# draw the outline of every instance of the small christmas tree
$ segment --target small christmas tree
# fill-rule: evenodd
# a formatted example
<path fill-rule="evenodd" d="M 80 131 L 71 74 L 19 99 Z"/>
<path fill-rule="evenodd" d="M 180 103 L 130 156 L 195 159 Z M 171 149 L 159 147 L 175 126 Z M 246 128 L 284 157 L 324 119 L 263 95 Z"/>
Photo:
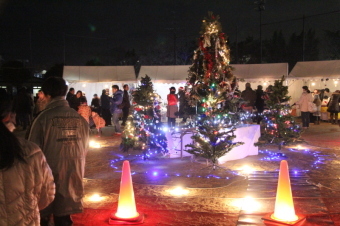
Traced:
<path fill-rule="evenodd" d="M 193 58 L 193 63 L 189 70 L 189 75 L 187 81 L 191 97 L 190 104 L 194 106 L 198 105 L 198 114 L 196 118 L 197 134 L 192 137 L 193 143 L 186 146 L 191 148 L 186 152 L 212 160 L 213 170 L 218 163 L 217 159 L 228 153 L 233 147 L 243 144 L 240 142 L 233 142 L 235 127 L 240 122 L 240 116 L 238 112 L 237 114 L 239 98 L 234 95 L 234 92 L 237 87 L 236 80 L 233 75 L 231 66 L 229 64 L 230 58 L 229 49 L 227 45 L 225 36 L 222 32 L 219 16 L 215 16 L 210 11 L 208 17 L 203 20 L 201 35 L 199 42 L 199 47 L 195 50 Z"/>
<path fill-rule="evenodd" d="M 122 136 L 122 141 L 120 145 L 120 150 L 124 152 L 128 152 L 130 148 L 132 149 L 136 147 L 136 143 L 138 142 L 138 138 L 136 134 L 135 126 L 133 120 L 133 116 L 131 115 L 129 115 L 125 125 L 124 130 Z"/>
<path fill-rule="evenodd" d="M 146 76 L 141 78 L 141 82 L 139 87 L 132 93 L 133 99 L 134 111 L 133 115 L 128 118 L 127 125 L 124 129 L 122 140 L 120 147 L 122 151 L 127 152 L 131 148 L 137 149 L 141 149 L 143 153 L 143 158 L 145 159 L 149 157 L 152 151 L 159 153 L 161 152 L 164 153 L 168 152 L 167 147 L 167 142 L 165 134 L 161 127 L 162 126 L 161 122 L 160 107 L 161 102 L 160 100 L 160 96 L 154 92 L 152 83 L 150 77 L 146 75 Z"/>
<path fill-rule="evenodd" d="M 273 86 L 269 87 L 269 90 L 266 90 L 265 97 L 266 101 L 265 102 L 269 110 L 265 110 L 263 114 L 263 119 L 261 123 L 262 127 L 264 128 L 258 143 L 256 144 L 259 145 L 274 144 L 278 145 L 280 151 L 282 145 L 292 143 L 297 141 L 300 137 L 302 130 L 300 126 L 296 122 L 294 117 L 290 114 L 291 106 L 287 103 L 290 99 L 288 95 L 288 86 L 283 86 L 284 78 L 283 76 L 281 80 L 276 80 Z"/>

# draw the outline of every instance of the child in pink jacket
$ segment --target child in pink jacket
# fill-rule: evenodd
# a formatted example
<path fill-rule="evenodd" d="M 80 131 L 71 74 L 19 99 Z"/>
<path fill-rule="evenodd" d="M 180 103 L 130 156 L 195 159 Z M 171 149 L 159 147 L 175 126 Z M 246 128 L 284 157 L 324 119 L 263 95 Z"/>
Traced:
<path fill-rule="evenodd" d="M 104 127 L 105 127 L 105 120 L 101 117 L 98 115 L 99 114 L 93 111 L 92 114 L 93 115 L 91 115 L 95 125 L 98 132 L 98 137 L 100 137 L 102 133 L 102 132 L 101 128 Z"/>

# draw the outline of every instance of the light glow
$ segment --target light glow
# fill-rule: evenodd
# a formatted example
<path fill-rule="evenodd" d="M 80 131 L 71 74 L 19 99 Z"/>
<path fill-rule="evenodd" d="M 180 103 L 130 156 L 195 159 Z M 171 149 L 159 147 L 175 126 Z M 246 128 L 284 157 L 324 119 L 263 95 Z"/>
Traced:
<path fill-rule="evenodd" d="M 243 166 L 240 170 L 241 170 L 243 174 L 249 175 L 250 174 L 254 171 L 256 171 L 254 169 L 247 165 Z"/>
<path fill-rule="evenodd" d="M 261 205 L 258 201 L 257 201 L 252 197 L 248 196 L 244 198 L 242 204 L 242 210 L 243 210 L 249 213 L 254 212 L 260 209 Z"/>
<path fill-rule="evenodd" d="M 89 142 L 90 149 L 91 148 L 101 148 L 101 144 L 92 140 Z"/>
<path fill-rule="evenodd" d="M 183 189 L 183 188 L 179 186 L 174 189 L 170 190 L 169 189 L 169 193 L 172 195 L 177 196 L 187 195 L 189 192 L 189 190 Z"/>
<path fill-rule="evenodd" d="M 88 198 L 88 200 L 94 202 L 98 202 L 103 200 L 106 199 L 98 194 L 94 194 Z"/>

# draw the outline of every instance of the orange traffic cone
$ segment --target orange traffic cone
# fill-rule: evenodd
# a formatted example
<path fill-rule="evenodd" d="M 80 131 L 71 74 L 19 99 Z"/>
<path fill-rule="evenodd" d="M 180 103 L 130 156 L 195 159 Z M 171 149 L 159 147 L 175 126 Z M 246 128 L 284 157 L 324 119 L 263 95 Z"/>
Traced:
<path fill-rule="evenodd" d="M 136 207 L 133 188 L 129 161 L 126 160 L 123 162 L 122 173 L 120 188 L 120 192 L 118 200 L 118 205 L 117 212 L 114 214 L 112 213 L 109 220 L 109 224 L 139 224 L 143 223 L 144 219 L 144 214 L 138 213 Z"/>
<path fill-rule="evenodd" d="M 300 221 L 306 217 L 300 215 L 296 215 L 294 206 L 292 194 L 290 182 L 290 178 L 289 173 L 288 164 L 286 160 L 282 160 L 280 164 L 280 169 L 278 183 L 276 198 L 274 213 L 267 216 L 262 219 L 266 220 L 273 221 L 284 224 L 293 225 Z"/>

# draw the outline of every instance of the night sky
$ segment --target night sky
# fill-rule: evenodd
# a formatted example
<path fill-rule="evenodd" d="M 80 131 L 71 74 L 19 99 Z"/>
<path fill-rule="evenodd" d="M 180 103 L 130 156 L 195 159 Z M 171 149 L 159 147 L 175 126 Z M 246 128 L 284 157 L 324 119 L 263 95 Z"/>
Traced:
<path fill-rule="evenodd" d="M 260 14 L 252 0 L 90 0 L 71 0 L 65 1 L 59 0 L 0 0 L 0 54 L 2 61 L 15 60 L 23 60 L 29 66 L 49 67 L 57 63 L 64 63 L 68 65 L 84 65 L 92 56 L 109 54 L 109 50 L 113 48 L 122 48 L 128 50 L 135 49 L 138 54 L 147 51 L 152 46 L 160 44 L 173 45 L 174 29 L 176 33 L 178 45 L 186 43 L 199 37 L 202 19 L 211 11 L 220 16 L 223 30 L 229 37 L 231 42 L 242 41 L 249 35 L 259 39 Z M 340 0 L 267 0 L 262 15 L 262 30 L 263 38 L 269 38 L 275 30 L 282 30 L 288 37 L 295 31 L 298 35 L 302 30 L 302 19 L 295 20 L 305 15 L 305 29 L 314 28 L 319 38 L 322 39 L 323 30 L 340 31 Z M 325 14 L 317 16 L 312 15 Z M 280 23 L 275 22 L 285 21 Z"/>

